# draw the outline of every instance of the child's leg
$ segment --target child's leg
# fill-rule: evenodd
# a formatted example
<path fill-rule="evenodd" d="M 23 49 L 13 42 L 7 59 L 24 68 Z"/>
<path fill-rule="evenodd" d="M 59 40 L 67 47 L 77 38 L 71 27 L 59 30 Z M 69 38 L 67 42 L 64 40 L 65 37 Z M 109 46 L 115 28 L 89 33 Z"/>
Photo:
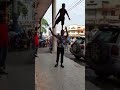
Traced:
<path fill-rule="evenodd" d="M 62 26 L 62 31 L 63 29 L 63 24 Z"/>
<path fill-rule="evenodd" d="M 56 20 L 54 25 L 53 28 L 55 28 L 56 24 L 57 24 L 61 21 L 59 16 Z"/>
<path fill-rule="evenodd" d="M 61 21 L 62 28 L 63 30 L 64 22 L 65 18 L 64 17 Z"/>

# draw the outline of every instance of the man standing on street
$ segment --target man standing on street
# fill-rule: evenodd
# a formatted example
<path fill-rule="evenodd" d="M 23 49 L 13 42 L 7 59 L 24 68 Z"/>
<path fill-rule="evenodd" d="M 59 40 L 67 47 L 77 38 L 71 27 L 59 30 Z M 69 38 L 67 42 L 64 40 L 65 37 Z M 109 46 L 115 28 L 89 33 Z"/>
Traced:
<path fill-rule="evenodd" d="M 5 70 L 6 65 L 5 64 L 7 55 L 8 43 L 8 25 L 6 24 L 0 24 L 0 29 L 1 27 L 0 34 L 0 74 L 3 73 L 1 74 L 6 73 Z"/>
<path fill-rule="evenodd" d="M 66 41 L 67 37 L 68 39 L 68 34 L 67 27 L 65 27 L 65 28 L 67 35 L 65 37 L 64 32 L 64 30 L 61 30 L 61 35 L 55 35 L 52 31 L 50 27 L 49 30 L 51 31 L 52 35 L 56 37 L 57 39 L 57 56 L 56 63 L 55 67 L 57 67 L 59 62 L 59 56 L 61 52 L 61 67 L 64 68 L 63 64 L 64 50 L 65 45 Z"/>
<path fill-rule="evenodd" d="M 37 34 L 37 30 L 34 35 L 34 42 L 35 52 L 34 56 L 35 54 L 35 57 L 37 57 L 37 53 L 39 44 L 39 38 Z"/>

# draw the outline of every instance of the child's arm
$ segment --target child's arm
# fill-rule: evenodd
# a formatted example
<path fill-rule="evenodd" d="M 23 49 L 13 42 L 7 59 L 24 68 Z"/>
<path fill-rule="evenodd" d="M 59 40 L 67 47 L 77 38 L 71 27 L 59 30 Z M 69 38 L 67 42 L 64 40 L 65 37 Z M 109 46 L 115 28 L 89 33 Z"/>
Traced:
<path fill-rule="evenodd" d="M 67 38 L 69 34 L 68 35 L 67 27 L 65 25 L 66 34 L 67 32 L 66 38 Z"/>
<path fill-rule="evenodd" d="M 67 14 L 69 21 L 70 19 L 69 15 L 66 9 L 66 14 Z"/>
<path fill-rule="evenodd" d="M 56 37 L 57 39 L 57 35 L 55 35 L 51 29 L 51 28 L 48 29 L 51 31 L 52 35 Z"/>

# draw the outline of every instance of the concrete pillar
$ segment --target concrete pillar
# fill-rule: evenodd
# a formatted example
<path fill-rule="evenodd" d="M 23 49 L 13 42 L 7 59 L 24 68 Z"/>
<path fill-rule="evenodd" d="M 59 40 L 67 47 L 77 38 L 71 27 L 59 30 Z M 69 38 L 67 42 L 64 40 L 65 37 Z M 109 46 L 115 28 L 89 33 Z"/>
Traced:
<path fill-rule="evenodd" d="M 56 10 L 56 0 L 52 0 L 52 26 L 53 26 L 55 22 Z M 53 51 L 56 51 L 57 49 L 57 44 L 55 36 L 53 39 Z M 56 28 L 53 29 L 54 34 L 56 34 Z"/>

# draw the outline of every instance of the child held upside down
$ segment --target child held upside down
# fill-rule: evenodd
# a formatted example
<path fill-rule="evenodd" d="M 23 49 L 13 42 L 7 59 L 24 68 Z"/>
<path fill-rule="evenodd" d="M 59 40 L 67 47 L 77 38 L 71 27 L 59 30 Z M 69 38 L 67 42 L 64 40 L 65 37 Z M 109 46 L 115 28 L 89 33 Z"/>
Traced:
<path fill-rule="evenodd" d="M 64 21 L 65 21 L 65 14 L 67 14 L 68 17 L 70 21 L 70 18 L 68 13 L 67 10 L 65 9 L 65 4 L 64 3 L 62 4 L 62 8 L 59 11 L 56 16 L 55 18 L 56 20 L 54 25 L 53 28 L 55 28 L 56 24 L 58 24 L 61 21 L 62 29 L 63 29 Z M 59 17 L 57 18 L 58 14 L 60 14 Z M 56 18 L 57 18 L 57 19 Z"/>

